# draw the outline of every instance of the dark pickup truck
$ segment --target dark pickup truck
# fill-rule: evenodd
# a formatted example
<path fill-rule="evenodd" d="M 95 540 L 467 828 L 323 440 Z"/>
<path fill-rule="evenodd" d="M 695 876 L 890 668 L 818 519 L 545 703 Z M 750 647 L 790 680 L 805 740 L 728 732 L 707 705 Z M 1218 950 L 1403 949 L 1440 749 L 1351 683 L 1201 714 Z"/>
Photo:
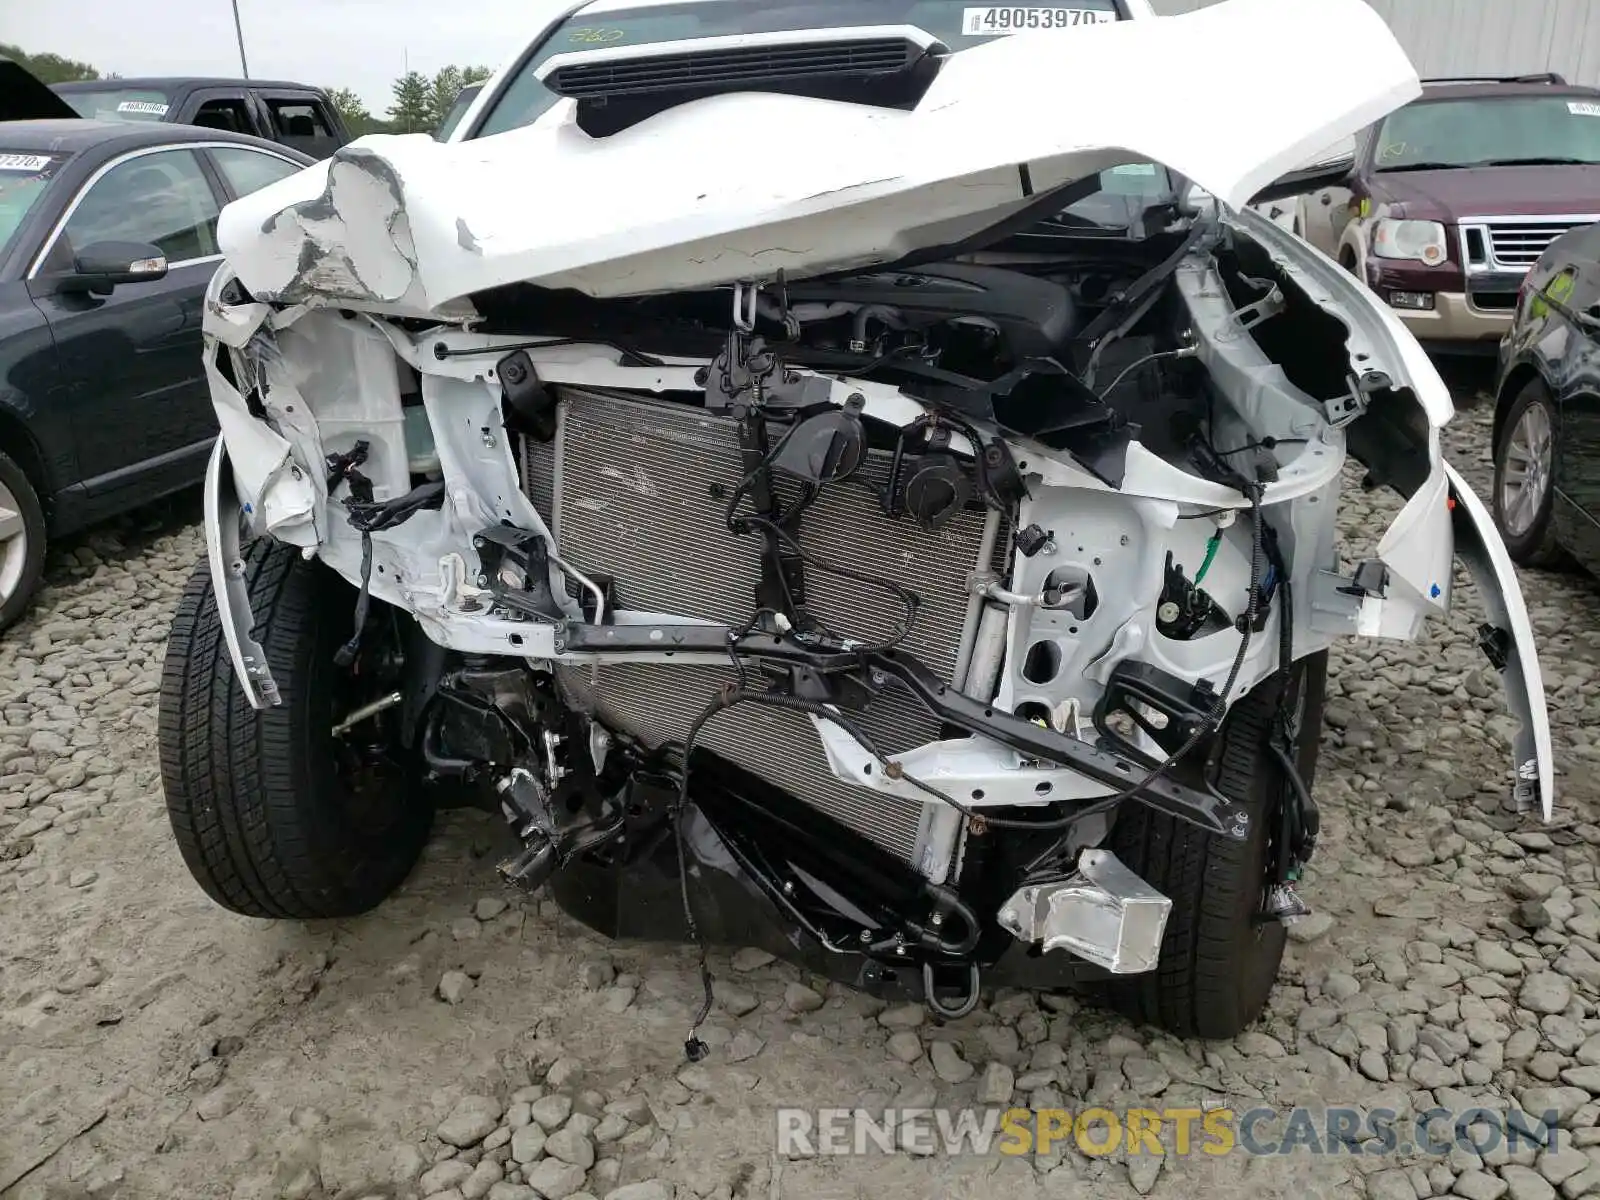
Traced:
<path fill-rule="evenodd" d="M 245 134 L 276 142 L 323 159 L 352 139 L 325 90 L 293 82 L 216 78 L 171 77 L 167 78 L 122 78 L 54 84 L 51 89 L 81 116 L 90 119 L 181 123 Z"/>

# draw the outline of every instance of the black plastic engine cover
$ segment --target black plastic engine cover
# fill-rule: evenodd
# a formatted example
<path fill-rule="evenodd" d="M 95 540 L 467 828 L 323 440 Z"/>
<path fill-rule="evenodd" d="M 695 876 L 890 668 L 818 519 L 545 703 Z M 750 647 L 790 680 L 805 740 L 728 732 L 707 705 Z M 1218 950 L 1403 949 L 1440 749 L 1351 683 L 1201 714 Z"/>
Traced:
<path fill-rule="evenodd" d="M 1051 355 L 1077 328 L 1076 307 L 1069 291 L 1061 285 L 1004 268 L 957 264 L 938 264 L 909 271 L 868 274 L 833 280 L 789 283 L 788 298 L 791 303 L 816 302 L 895 307 L 911 318 L 924 317 L 929 323 L 962 317 L 985 318 L 999 327 L 1013 358 Z"/>

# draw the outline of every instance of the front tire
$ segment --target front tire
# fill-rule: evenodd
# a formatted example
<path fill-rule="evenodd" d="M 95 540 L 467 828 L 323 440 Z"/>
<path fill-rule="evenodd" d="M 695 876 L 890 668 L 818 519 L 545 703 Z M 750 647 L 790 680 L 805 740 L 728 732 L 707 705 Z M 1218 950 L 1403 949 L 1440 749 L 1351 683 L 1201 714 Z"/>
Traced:
<path fill-rule="evenodd" d="M 46 523 L 41 501 L 28 476 L 12 458 L 0 451 L 0 631 L 12 625 L 29 607 L 43 574 L 46 544 Z"/>
<path fill-rule="evenodd" d="M 1324 651 L 1297 662 L 1287 676 L 1271 677 L 1233 705 L 1218 735 L 1213 782 L 1221 793 L 1246 805 L 1252 822 L 1244 842 L 1207 834 L 1198 827 L 1136 802 L 1124 805 L 1107 845 L 1126 865 L 1173 901 L 1156 969 L 1148 973 L 1109 981 L 1095 989 L 1104 1003 L 1135 1020 L 1156 1025 L 1184 1038 L 1230 1039 L 1260 1017 L 1276 981 L 1287 935 L 1281 922 L 1262 917 L 1278 828 L 1277 815 L 1292 785 L 1268 747 L 1283 688 L 1289 688 L 1290 710 L 1300 716 L 1294 756 L 1301 779 L 1310 790 L 1315 774 L 1326 689 L 1327 655 Z"/>
<path fill-rule="evenodd" d="M 1518 394 L 1507 413 L 1494 448 L 1493 512 L 1496 525 L 1512 559 L 1525 567 L 1547 567 L 1559 564 L 1565 557 L 1553 531 L 1551 519 L 1555 492 L 1554 478 L 1559 426 L 1554 401 L 1541 378 L 1531 379 Z"/>
<path fill-rule="evenodd" d="M 428 836 L 433 813 L 384 723 L 395 710 L 367 721 L 346 740 L 334 738 L 332 726 L 354 707 L 396 686 L 398 637 L 395 611 L 375 601 L 360 655 L 348 671 L 334 666 L 334 654 L 350 634 L 355 593 L 327 567 L 304 560 L 295 548 L 262 539 L 246 555 L 246 579 L 259 638 L 283 703 L 258 712 L 250 707 L 233 673 L 207 561 L 197 567 L 184 590 L 172 623 L 163 674 L 158 726 L 163 784 L 171 827 L 186 866 L 204 891 L 219 905 L 246 916 L 309 919 L 353 916 L 373 909 L 403 881 L 418 859 Z"/>

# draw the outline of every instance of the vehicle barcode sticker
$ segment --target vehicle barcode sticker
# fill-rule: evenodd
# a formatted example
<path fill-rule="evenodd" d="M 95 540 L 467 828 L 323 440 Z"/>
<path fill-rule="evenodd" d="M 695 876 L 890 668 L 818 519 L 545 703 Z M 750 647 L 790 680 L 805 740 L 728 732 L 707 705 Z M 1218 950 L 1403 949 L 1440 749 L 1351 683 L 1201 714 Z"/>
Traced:
<path fill-rule="evenodd" d="M 1063 28 L 1115 22 L 1118 16 L 1114 11 L 1081 8 L 1024 6 L 1016 7 L 964 8 L 962 32 L 964 36 L 1002 36 L 1030 30 Z"/>
<path fill-rule="evenodd" d="M 10 171 L 31 173 L 43 170 L 52 163 L 51 155 L 31 155 L 11 153 L 9 154 L 0 154 L 0 171 Z"/>
<path fill-rule="evenodd" d="M 117 106 L 117 111 L 123 113 L 133 113 L 160 116 L 164 116 L 169 110 L 169 106 L 164 103 L 148 101 L 122 101 Z"/>
<path fill-rule="evenodd" d="M 1600 117 L 1600 103 L 1592 102 L 1568 102 L 1569 113 L 1576 115 Z"/>

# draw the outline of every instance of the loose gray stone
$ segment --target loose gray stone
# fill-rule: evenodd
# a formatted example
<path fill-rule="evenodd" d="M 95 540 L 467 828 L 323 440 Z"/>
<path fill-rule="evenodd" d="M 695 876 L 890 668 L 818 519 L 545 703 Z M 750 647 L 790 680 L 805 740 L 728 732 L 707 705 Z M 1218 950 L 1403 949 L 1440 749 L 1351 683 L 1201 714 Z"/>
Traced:
<path fill-rule="evenodd" d="M 476 917 L 479 921 L 488 922 L 507 910 L 509 904 L 505 899 L 498 897 L 485 897 L 479 899 L 476 903 L 474 911 Z"/>
<path fill-rule="evenodd" d="M 1563 1069 L 1559 1076 L 1564 1083 L 1581 1088 L 1593 1095 L 1600 1095 L 1600 1066 L 1579 1066 Z"/>
<path fill-rule="evenodd" d="M 747 947 L 739 950 L 732 955 L 731 964 L 734 970 L 742 972 L 749 972 L 757 970 L 768 965 L 774 961 L 774 955 L 762 949 L 751 947 Z"/>
<path fill-rule="evenodd" d="M 1551 1184 L 1530 1168 L 1513 1164 L 1509 1164 L 1501 1168 L 1501 1174 L 1508 1187 L 1509 1200 L 1556 1200 L 1556 1193 Z"/>
<path fill-rule="evenodd" d="M 1555 1112 L 1557 1122 L 1564 1122 L 1590 1099 L 1586 1090 L 1571 1086 L 1533 1087 L 1524 1089 L 1517 1095 L 1522 1111 L 1539 1120 L 1545 1119 L 1545 1114 Z"/>
<path fill-rule="evenodd" d="M 975 1068 L 961 1057 L 954 1045 L 943 1041 L 938 1041 L 933 1043 L 929 1050 L 929 1055 L 936 1074 L 947 1083 L 958 1084 L 970 1079 L 975 1074 Z"/>
<path fill-rule="evenodd" d="M 478 1162 L 467 1179 L 459 1185 L 465 1200 L 482 1200 L 494 1185 L 502 1180 L 504 1171 L 500 1163 L 490 1158 L 484 1158 Z"/>
<path fill-rule="evenodd" d="M 1469 1170 L 1456 1178 L 1452 1192 L 1468 1200 L 1500 1200 L 1507 1190 L 1506 1182 L 1490 1173 L 1478 1170 Z"/>
<path fill-rule="evenodd" d="M 887 1029 L 916 1029 L 923 1024 L 925 1017 L 924 1006 L 917 1004 L 907 1004 L 887 1009 L 878 1016 L 878 1023 Z"/>
<path fill-rule="evenodd" d="M 516 1162 L 524 1164 L 534 1162 L 543 1156 L 547 1137 L 544 1129 L 537 1122 L 523 1126 L 515 1131 L 510 1142 L 512 1157 Z"/>
<path fill-rule="evenodd" d="M 1275 1059 L 1285 1057 L 1286 1051 L 1282 1043 L 1269 1035 L 1255 1030 L 1248 1030 L 1234 1037 L 1235 1044 L 1240 1051 L 1250 1056 Z"/>
<path fill-rule="evenodd" d="M 673 1200 L 672 1192 L 669 1186 L 656 1179 L 627 1185 L 606 1193 L 605 1200 Z"/>
<path fill-rule="evenodd" d="M 1589 1158 L 1581 1151 L 1570 1146 L 1566 1146 L 1553 1150 L 1546 1150 L 1541 1152 L 1536 1163 L 1536 1169 L 1550 1184 L 1557 1185 L 1591 1166 Z"/>
<path fill-rule="evenodd" d="M 1128 1182 L 1140 1196 L 1148 1195 L 1153 1188 L 1164 1164 L 1164 1156 L 1152 1154 L 1140 1154 L 1129 1157 L 1127 1164 Z"/>
<path fill-rule="evenodd" d="M 572 1111 L 572 1101 L 570 1097 L 558 1094 L 551 1094 L 534 1101 L 530 1106 L 530 1115 L 534 1121 L 548 1131 L 552 1131 L 565 1124 Z"/>
<path fill-rule="evenodd" d="M 582 1065 L 576 1058 L 560 1057 L 552 1064 L 546 1076 L 546 1081 L 551 1088 L 562 1088 L 578 1079 L 582 1072 Z"/>
<path fill-rule="evenodd" d="M 1012 1069 L 1004 1063 L 993 1061 L 988 1064 L 985 1070 L 979 1094 L 980 1104 L 996 1105 L 1005 1104 L 1010 1101 L 1015 1087 L 1015 1078 Z"/>
<path fill-rule="evenodd" d="M 245 1098 L 245 1092 L 234 1084 L 223 1084 L 200 1097 L 194 1107 L 195 1114 L 203 1121 L 218 1120 L 228 1115 L 238 1108 Z"/>
<path fill-rule="evenodd" d="M 1289 940 L 1301 944 L 1311 943 L 1325 936 L 1334 927 L 1334 918 L 1326 912 L 1318 911 L 1307 915 L 1287 926 L 1287 936 Z"/>
<path fill-rule="evenodd" d="M 579 1167 L 586 1171 L 593 1166 L 596 1157 L 593 1145 L 588 1138 L 567 1127 L 549 1135 L 545 1144 L 546 1154 Z"/>
<path fill-rule="evenodd" d="M 754 991 L 734 982 L 719 983 L 715 991 L 715 1000 L 729 1014 L 736 1017 L 743 1016 L 755 1010 L 760 1002 Z"/>
<path fill-rule="evenodd" d="M 908 1064 L 914 1062 L 922 1056 L 922 1044 L 917 1034 L 910 1030 L 901 1029 L 891 1034 L 886 1045 L 891 1055 L 900 1061 Z"/>
<path fill-rule="evenodd" d="M 807 1013 L 816 1011 L 823 1006 L 824 1000 L 822 996 L 810 987 L 793 981 L 785 987 L 785 1003 L 790 1010 L 797 1013 Z"/>
<path fill-rule="evenodd" d="M 1490 971 L 1504 975 L 1521 975 L 1524 971 L 1525 965 L 1522 959 L 1511 952 L 1501 943 L 1485 939 L 1479 941 L 1474 948 L 1475 958 L 1479 965 Z"/>
<path fill-rule="evenodd" d="M 451 1005 L 459 1004 L 474 987 L 474 981 L 464 973 L 459 971 L 446 971 L 441 977 L 437 987 L 437 993 L 442 1000 Z"/>
<path fill-rule="evenodd" d="M 436 1130 L 437 1137 L 447 1144 L 462 1148 L 476 1145 L 498 1126 L 503 1109 L 499 1101 L 492 1097 L 480 1095 L 469 1095 L 462 1098 Z"/>
<path fill-rule="evenodd" d="M 1548 927 L 1552 922 L 1551 914 L 1546 904 L 1539 900 L 1528 900 L 1519 904 L 1513 914 L 1513 920 L 1524 929 L 1535 931 Z"/>
<path fill-rule="evenodd" d="M 583 1186 L 585 1170 L 577 1165 L 553 1158 L 545 1158 L 534 1165 L 525 1173 L 526 1183 L 547 1200 L 566 1200 Z"/>
<path fill-rule="evenodd" d="M 761 1052 L 766 1042 L 748 1029 L 741 1029 L 731 1040 L 725 1052 L 725 1059 L 731 1063 L 743 1062 L 753 1058 Z"/>
<path fill-rule="evenodd" d="M 1340 972 L 1330 972 L 1323 982 L 1323 992 L 1336 1002 L 1341 1002 L 1355 996 L 1360 990 L 1361 985 L 1353 976 Z"/>
<path fill-rule="evenodd" d="M 1571 1000 L 1572 990 L 1570 981 L 1558 973 L 1544 971 L 1528 976 L 1519 992 L 1518 999 L 1522 1007 L 1539 1014 L 1561 1013 Z"/>
<path fill-rule="evenodd" d="M 1141 1101 L 1159 1095 L 1167 1089 L 1171 1081 L 1170 1074 L 1161 1063 L 1142 1055 L 1130 1055 L 1122 1061 L 1121 1070 L 1131 1089 L 1139 1095 Z"/>
<path fill-rule="evenodd" d="M 1378 1171 L 1367 1179 L 1367 1200 L 1418 1200 L 1416 1189 L 1405 1171 L 1396 1169 Z"/>

